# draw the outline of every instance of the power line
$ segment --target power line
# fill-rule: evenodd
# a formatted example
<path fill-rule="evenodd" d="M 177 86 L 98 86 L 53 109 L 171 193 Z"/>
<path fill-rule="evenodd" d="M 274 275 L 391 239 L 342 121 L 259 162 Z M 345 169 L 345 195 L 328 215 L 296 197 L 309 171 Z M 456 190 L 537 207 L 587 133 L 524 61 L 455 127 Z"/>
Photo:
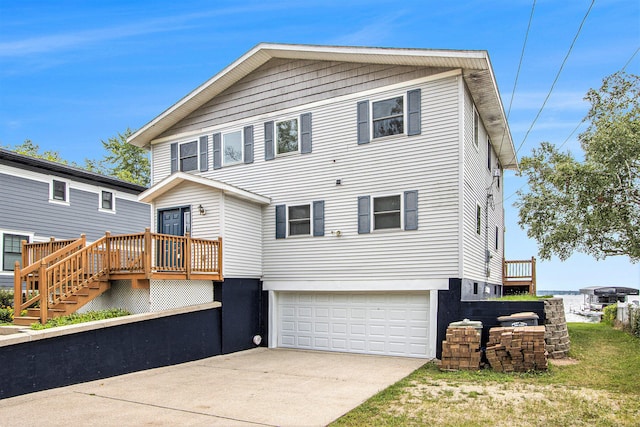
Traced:
<path fill-rule="evenodd" d="M 627 62 L 623 67 L 621 71 L 623 71 L 624 72 L 626 68 L 632 61 L 636 55 L 640 50 L 640 48 L 639 46 Z"/>
<path fill-rule="evenodd" d="M 565 57 L 557 73 L 555 78 L 545 99 L 542 105 L 532 123 L 530 127 L 526 133 L 524 138 L 520 145 L 516 151 L 516 155 L 524 144 L 527 138 L 541 114 L 554 89 L 554 88 L 575 44 L 585 22 L 596 0 L 592 0 L 592 1 L 580 25 Z"/>

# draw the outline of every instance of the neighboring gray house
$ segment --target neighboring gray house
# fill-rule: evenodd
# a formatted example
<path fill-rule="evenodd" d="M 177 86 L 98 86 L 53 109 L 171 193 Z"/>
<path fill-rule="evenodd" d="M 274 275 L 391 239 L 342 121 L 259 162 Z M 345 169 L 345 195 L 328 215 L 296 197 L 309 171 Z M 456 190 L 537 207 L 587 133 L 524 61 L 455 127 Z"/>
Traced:
<path fill-rule="evenodd" d="M 128 182 L 50 161 L 34 158 L 0 148 L 0 198 L 2 202 L 3 214 L 0 220 L 0 253 L 2 257 L 0 268 L 0 288 L 13 288 L 13 273 L 15 261 L 20 259 L 20 241 L 25 240 L 31 243 L 48 241 L 52 236 L 56 239 L 76 239 L 85 234 L 88 241 L 98 240 L 107 230 L 114 234 L 143 232 L 151 223 L 150 205 L 137 201 L 137 196 L 146 188 Z"/>
<path fill-rule="evenodd" d="M 501 293 L 504 223 L 502 169 L 517 169 L 516 155 L 487 51 L 464 51 L 260 44 L 162 113 L 130 137 L 129 143 L 152 150 L 152 186 L 139 197 L 153 206 L 154 230 L 177 235 L 189 230 L 194 237 L 210 239 L 223 236 L 223 288 L 255 281 L 268 293 L 268 346 L 420 357 L 435 357 L 439 294 L 454 284 L 471 300 Z"/>

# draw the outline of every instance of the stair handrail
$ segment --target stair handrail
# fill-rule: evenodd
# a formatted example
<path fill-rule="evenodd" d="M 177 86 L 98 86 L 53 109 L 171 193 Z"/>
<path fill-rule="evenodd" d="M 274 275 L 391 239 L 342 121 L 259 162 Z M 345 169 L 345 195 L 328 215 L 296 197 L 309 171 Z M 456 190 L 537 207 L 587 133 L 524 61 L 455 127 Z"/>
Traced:
<path fill-rule="evenodd" d="M 22 310 L 26 309 L 37 303 L 41 298 L 41 291 L 36 294 L 35 283 L 39 275 L 41 266 L 48 265 L 61 257 L 65 257 L 65 254 L 75 252 L 86 246 L 86 235 L 82 233 L 80 238 L 28 266 L 21 268 L 20 264 L 17 260 L 14 267 L 14 315 L 19 316 Z M 24 282 L 26 284 L 25 291 L 25 303 L 22 302 L 22 286 Z"/>
<path fill-rule="evenodd" d="M 108 265 L 105 260 L 108 259 L 107 247 L 100 249 L 104 243 L 108 241 L 109 237 L 108 233 L 94 242 L 71 254 L 46 268 L 43 290 L 47 288 L 47 299 L 48 303 L 56 303 L 67 297 L 82 287 L 86 282 L 91 281 L 98 277 L 108 274 Z"/>

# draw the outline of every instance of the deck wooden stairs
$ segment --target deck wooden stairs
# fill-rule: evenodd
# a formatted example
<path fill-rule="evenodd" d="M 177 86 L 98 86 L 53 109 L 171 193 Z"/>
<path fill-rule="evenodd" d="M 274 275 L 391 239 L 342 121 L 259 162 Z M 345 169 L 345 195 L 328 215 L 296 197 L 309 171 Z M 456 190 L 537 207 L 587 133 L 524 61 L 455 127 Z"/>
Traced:
<path fill-rule="evenodd" d="M 192 238 L 188 233 L 185 237 L 152 233 L 147 228 L 144 233 L 113 236 L 109 233 L 89 245 L 84 235 L 79 239 L 41 243 L 22 243 L 22 263 L 16 262 L 14 272 L 14 325 L 28 325 L 39 322 L 43 323 L 52 318 L 72 314 L 110 289 L 112 280 L 130 280 L 133 288 L 148 288 L 151 278 L 184 280 L 195 279 L 222 281 L 222 239 L 210 240 Z"/>

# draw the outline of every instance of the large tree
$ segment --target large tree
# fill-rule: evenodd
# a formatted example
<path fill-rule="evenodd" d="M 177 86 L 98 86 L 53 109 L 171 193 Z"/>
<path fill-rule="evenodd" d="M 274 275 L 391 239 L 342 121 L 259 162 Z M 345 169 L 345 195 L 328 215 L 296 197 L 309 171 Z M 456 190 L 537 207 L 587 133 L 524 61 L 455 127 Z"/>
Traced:
<path fill-rule="evenodd" d="M 33 143 L 30 139 L 26 139 L 23 143 L 16 146 L 12 148 L 10 146 L 6 147 L 8 149 L 17 153 L 25 155 L 32 157 L 51 161 L 66 164 L 68 164 L 68 162 L 62 158 L 59 152 L 55 151 L 48 150 L 40 153 L 40 145 Z"/>
<path fill-rule="evenodd" d="M 148 186 L 150 182 L 150 164 L 148 152 L 144 149 L 127 143 L 127 138 L 134 132 L 128 128 L 123 134 L 119 133 L 115 136 L 110 138 L 106 141 L 101 141 L 107 153 L 100 165 L 105 168 L 106 173 L 117 178 L 144 186 Z"/>
<path fill-rule="evenodd" d="M 562 153 L 552 144 L 545 142 L 528 157 L 523 157 L 521 161 L 521 173 L 528 178 L 528 190 L 518 191 L 519 199 L 515 204 L 519 209 L 519 224 L 527 230 L 527 235 L 537 240 L 541 259 L 548 259 L 554 254 L 564 261 L 574 252 L 586 253 L 598 259 L 619 255 L 627 255 L 633 263 L 640 260 L 640 76 L 619 72 L 605 78 L 599 90 L 590 89 L 585 98 L 592 105 L 585 119 L 590 125 L 579 137 L 585 160 L 577 160 L 570 152 Z"/>

